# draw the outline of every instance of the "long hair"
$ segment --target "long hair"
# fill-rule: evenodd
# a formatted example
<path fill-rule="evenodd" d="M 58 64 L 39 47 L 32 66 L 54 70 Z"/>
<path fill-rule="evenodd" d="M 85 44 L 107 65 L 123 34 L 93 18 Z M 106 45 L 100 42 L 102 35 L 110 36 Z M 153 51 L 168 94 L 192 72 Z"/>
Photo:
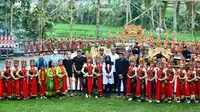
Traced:
<path fill-rule="evenodd" d="M 108 55 L 106 55 L 104 59 L 107 66 L 107 64 L 109 64 L 113 65 L 113 62 L 111 62 L 111 57 Z M 109 60 L 110 61 L 107 61 L 107 57 Z"/>
<path fill-rule="evenodd" d="M 51 61 L 53 60 L 49 61 L 48 66 L 49 68 L 53 67 L 51 65 L 53 61 Z"/>

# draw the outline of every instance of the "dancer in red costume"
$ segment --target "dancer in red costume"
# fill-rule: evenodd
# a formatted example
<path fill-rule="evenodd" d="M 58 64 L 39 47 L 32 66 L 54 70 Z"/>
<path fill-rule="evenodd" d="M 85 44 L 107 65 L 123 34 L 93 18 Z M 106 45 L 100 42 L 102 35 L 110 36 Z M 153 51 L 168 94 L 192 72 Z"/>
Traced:
<path fill-rule="evenodd" d="M 101 62 L 100 57 L 98 54 L 95 58 L 95 68 L 93 72 L 94 72 L 94 73 L 97 77 L 97 81 L 98 95 L 99 96 L 101 97 L 103 94 L 103 81 L 102 70 L 102 66 Z"/>
<path fill-rule="evenodd" d="M 43 65 L 40 70 L 38 72 L 38 82 L 40 85 L 40 97 L 41 99 L 46 98 L 44 95 L 46 91 L 47 77 L 47 71 L 44 67 Z"/>
<path fill-rule="evenodd" d="M 140 64 L 137 71 L 136 87 L 136 97 L 138 98 L 138 102 L 141 102 L 143 100 L 144 102 L 146 95 L 146 80 L 147 74 L 145 66 L 145 61 L 143 57 L 140 57 L 139 60 L 139 64 Z"/>
<path fill-rule="evenodd" d="M 157 74 L 156 89 L 156 102 L 159 103 L 161 102 L 161 99 L 163 101 L 165 97 L 165 80 L 167 79 L 165 66 L 166 62 L 162 61 L 160 62 L 159 63 L 159 68 Z"/>
<path fill-rule="evenodd" d="M 20 80 L 21 76 L 19 74 L 19 67 L 18 69 L 19 64 L 19 60 L 18 59 L 14 59 L 14 66 L 11 70 L 11 74 L 13 79 L 13 85 L 14 83 L 13 89 L 17 99 L 19 100 L 20 98 L 21 89 L 20 88 Z"/>
<path fill-rule="evenodd" d="M 28 74 L 29 76 L 30 82 L 29 80 L 30 89 L 31 97 L 36 97 L 37 95 L 37 68 L 35 66 L 35 59 L 30 59 L 30 66 Z"/>
<path fill-rule="evenodd" d="M 0 73 L 0 100 L 3 99 L 4 99 L 4 91 L 3 80 L 3 76 L 1 72 Z"/>
<path fill-rule="evenodd" d="M 26 61 L 27 60 L 23 59 L 21 61 L 21 68 L 19 72 L 19 75 L 21 76 L 21 80 L 22 86 L 21 84 L 22 87 L 22 91 L 24 101 L 25 100 L 29 98 L 29 82 L 28 75 L 28 71 L 26 67 L 27 66 Z"/>
<path fill-rule="evenodd" d="M 185 83 L 187 75 L 185 68 L 184 62 L 183 61 L 180 65 L 180 67 L 177 72 L 176 85 L 176 95 L 177 103 L 179 103 L 184 100 L 185 96 Z"/>
<path fill-rule="evenodd" d="M 12 82 L 11 72 L 11 68 L 10 70 L 11 63 L 10 59 L 6 59 L 5 63 L 6 61 L 6 68 L 4 70 L 2 76 L 3 74 L 4 82 L 4 88 L 6 89 L 4 89 L 7 95 L 8 99 L 11 99 L 12 95 L 12 85 L 11 80 Z"/>
<path fill-rule="evenodd" d="M 146 92 L 148 97 L 147 97 L 149 101 L 150 104 L 152 101 L 153 95 L 155 95 L 155 87 L 156 83 L 155 79 L 157 74 L 157 68 L 155 66 L 155 62 L 154 58 L 149 58 L 148 62 L 150 63 L 150 67 L 148 67 L 147 72 L 148 77 L 146 78 L 148 78 L 146 86 L 148 86 L 146 88 Z"/>
<path fill-rule="evenodd" d="M 133 56 L 129 57 L 130 64 L 127 75 L 127 84 L 126 88 L 127 86 L 126 91 L 127 96 L 129 96 L 131 97 L 127 100 L 130 101 L 131 101 L 135 95 L 136 85 L 136 80 L 137 72 L 136 61 L 134 57 Z"/>
<path fill-rule="evenodd" d="M 187 102 L 187 103 L 191 103 L 191 101 L 197 102 L 196 101 L 196 95 L 195 97 L 196 93 L 196 81 L 195 80 L 197 79 L 196 72 L 194 64 L 194 59 L 191 59 L 189 65 L 190 63 L 190 69 L 187 73 L 186 86 L 185 95 L 188 101 Z"/>
<path fill-rule="evenodd" d="M 174 82 L 176 77 L 175 76 L 176 72 L 174 68 L 172 67 L 173 63 L 173 60 L 169 60 L 168 63 L 168 68 L 166 68 L 166 75 L 167 77 L 165 85 L 165 90 L 166 88 L 165 93 L 165 95 L 166 93 L 165 98 L 168 99 L 168 103 L 171 103 L 172 101 L 173 94 L 174 88 Z"/>
<path fill-rule="evenodd" d="M 94 77 L 93 70 L 94 72 L 93 68 L 94 70 L 94 65 L 92 63 L 92 54 L 88 53 L 86 57 L 87 57 L 87 61 L 83 66 L 82 70 L 80 71 L 85 75 L 83 76 L 87 78 L 87 92 L 85 96 L 86 98 L 91 97 L 91 96 L 93 89 L 93 75 Z M 94 96 L 97 98 L 97 95 Z"/>

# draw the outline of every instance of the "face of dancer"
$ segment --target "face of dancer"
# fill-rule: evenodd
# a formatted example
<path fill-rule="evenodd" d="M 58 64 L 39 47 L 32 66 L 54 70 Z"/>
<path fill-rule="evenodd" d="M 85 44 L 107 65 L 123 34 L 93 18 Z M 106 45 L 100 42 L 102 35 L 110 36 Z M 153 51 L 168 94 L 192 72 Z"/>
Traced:
<path fill-rule="evenodd" d="M 133 66 L 136 64 L 133 62 L 131 62 L 130 65 Z"/>
<path fill-rule="evenodd" d="M 97 59 L 96 62 L 97 63 L 99 64 L 100 63 L 100 59 Z"/>
<path fill-rule="evenodd" d="M 153 67 L 154 65 L 154 63 L 150 63 L 150 66 Z"/>
<path fill-rule="evenodd" d="M 35 65 L 34 62 L 31 62 L 30 65 L 33 66 Z"/>
<path fill-rule="evenodd" d="M 17 62 L 15 62 L 14 65 L 16 67 L 18 67 L 19 63 Z"/>
<path fill-rule="evenodd" d="M 59 60 L 58 65 L 60 66 L 64 65 L 63 64 L 62 60 Z"/>
<path fill-rule="evenodd" d="M 92 61 L 89 57 L 87 60 L 88 63 L 91 63 Z"/>
<path fill-rule="evenodd" d="M 51 67 L 54 67 L 54 62 L 51 62 Z"/>
<path fill-rule="evenodd" d="M 10 67 L 10 62 L 7 62 L 6 65 L 6 67 Z"/>
<path fill-rule="evenodd" d="M 23 62 L 22 65 L 22 67 L 26 67 L 26 62 Z"/>

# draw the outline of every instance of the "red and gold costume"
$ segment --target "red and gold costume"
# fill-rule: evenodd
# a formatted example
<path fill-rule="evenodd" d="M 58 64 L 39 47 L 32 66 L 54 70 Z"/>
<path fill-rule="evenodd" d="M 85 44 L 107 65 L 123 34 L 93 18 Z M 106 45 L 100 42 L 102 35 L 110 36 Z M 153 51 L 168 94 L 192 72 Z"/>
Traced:
<path fill-rule="evenodd" d="M 47 72 L 45 68 L 43 66 L 38 72 L 38 82 L 40 85 L 40 95 L 43 96 L 45 94 L 46 90 L 47 76 L 46 72 L 47 74 Z"/>
<path fill-rule="evenodd" d="M 186 75 L 187 75 L 186 71 L 184 67 L 184 65 L 181 65 L 183 66 L 179 69 L 178 69 L 177 73 L 176 84 L 176 96 L 178 103 L 180 101 L 181 97 L 185 96 L 185 87 Z"/>
<path fill-rule="evenodd" d="M 144 67 L 145 61 L 143 57 L 140 57 L 139 61 L 140 65 L 137 71 L 136 86 L 136 97 L 139 97 L 140 99 L 140 97 L 145 95 L 146 94 L 145 90 L 146 91 L 145 87 L 146 85 L 145 79 L 147 75 L 145 65 Z"/>
<path fill-rule="evenodd" d="M 161 99 L 162 96 L 162 100 L 164 95 L 165 95 L 165 85 L 166 73 L 166 69 L 164 68 L 165 62 L 159 62 L 160 66 L 160 67 L 157 73 L 156 89 L 156 97 L 157 103 L 160 103 Z"/>
<path fill-rule="evenodd" d="M 14 59 L 14 67 L 10 70 L 12 70 L 11 74 L 13 78 L 14 81 L 13 82 L 14 84 L 13 89 L 16 95 L 17 99 L 20 99 L 20 95 L 21 91 L 20 86 L 20 80 L 21 76 L 19 74 L 19 70 L 18 66 L 19 64 L 19 60 L 18 59 Z"/>
<path fill-rule="evenodd" d="M 35 61 L 34 59 L 30 59 L 30 63 L 29 74 L 30 80 L 29 85 L 30 83 L 30 88 L 31 96 L 37 96 L 37 69 L 34 65 Z"/>
<path fill-rule="evenodd" d="M 90 97 L 93 89 L 93 73 L 94 69 L 93 71 L 94 67 L 92 63 L 92 61 L 90 62 L 88 62 L 83 65 L 83 69 L 81 71 L 84 75 L 85 76 L 87 77 L 87 93 Z M 90 54 L 87 54 L 86 58 L 87 56 L 87 60 L 92 60 L 92 54 L 88 53 Z"/>
<path fill-rule="evenodd" d="M 196 80 L 195 82 L 196 76 L 196 71 L 194 67 L 192 66 L 194 66 L 192 62 L 190 65 L 190 67 L 191 67 L 189 71 L 187 73 L 187 79 L 186 84 L 185 88 L 186 86 L 185 90 L 186 88 L 185 92 L 185 96 L 188 98 L 192 95 L 196 95 Z"/>
<path fill-rule="evenodd" d="M 149 58 L 148 63 L 149 61 L 151 65 L 150 66 L 147 70 L 148 79 L 147 82 L 146 87 L 147 85 L 146 90 L 146 91 L 148 98 L 148 100 L 152 100 L 153 89 L 154 91 L 155 89 L 155 79 L 157 72 L 157 68 L 154 66 L 155 62 L 154 58 Z"/>
<path fill-rule="evenodd" d="M 4 85 L 3 80 L 3 76 L 1 72 L 0 73 L 0 99 L 3 99 L 4 97 L 4 86 L 3 83 Z"/>
<path fill-rule="evenodd" d="M 169 66 L 166 70 L 166 77 L 167 75 L 165 86 L 165 97 L 168 98 L 168 99 L 171 103 L 171 101 L 173 95 L 174 85 L 175 75 L 176 73 L 174 68 L 172 68 L 173 62 L 172 60 L 169 60 L 168 65 Z"/>
<path fill-rule="evenodd" d="M 4 81 L 4 87 L 6 91 L 8 99 L 9 98 L 11 98 L 12 94 L 12 81 L 11 83 L 12 80 L 11 75 L 11 71 L 10 67 L 11 63 L 10 59 L 6 59 L 6 68 L 4 70 L 3 76 L 5 80 Z"/>
<path fill-rule="evenodd" d="M 128 96 L 135 93 L 135 90 L 134 90 L 136 86 L 135 85 L 136 81 L 135 83 L 135 78 L 137 75 L 137 68 L 135 64 L 136 62 L 135 58 L 132 56 L 129 58 L 130 64 L 130 65 L 128 69 L 127 78 L 126 94 Z"/>
<path fill-rule="evenodd" d="M 67 90 L 68 90 L 67 79 L 67 73 L 65 67 L 61 64 L 59 64 L 57 68 L 57 73 L 58 81 L 60 82 L 60 86 L 61 88 L 62 94 L 66 94 Z"/>
<path fill-rule="evenodd" d="M 24 99 L 28 99 L 29 97 L 29 85 L 28 72 L 26 68 L 26 60 L 24 59 L 22 60 L 21 61 L 21 68 L 19 74 L 19 75 L 23 77 L 21 77 L 22 79 L 21 78 L 22 85 L 22 91 L 23 97 Z"/>
<path fill-rule="evenodd" d="M 97 83 L 98 85 L 97 84 L 98 88 L 99 96 L 102 96 L 103 94 L 103 82 L 102 69 L 102 64 L 99 62 L 101 62 L 100 57 L 98 54 L 95 58 L 96 62 L 95 67 L 95 72 L 94 70 L 95 74 L 99 77 L 97 79 L 98 81 Z"/>

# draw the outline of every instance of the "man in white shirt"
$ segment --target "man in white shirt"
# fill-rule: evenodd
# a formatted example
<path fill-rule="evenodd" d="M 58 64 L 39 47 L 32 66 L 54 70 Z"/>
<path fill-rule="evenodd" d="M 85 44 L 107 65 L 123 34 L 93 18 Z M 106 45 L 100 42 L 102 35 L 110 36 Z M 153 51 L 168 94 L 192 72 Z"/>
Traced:
<path fill-rule="evenodd" d="M 57 68 L 58 65 L 58 60 L 62 59 L 62 57 L 58 54 L 58 50 L 56 49 L 54 49 L 53 53 L 50 57 L 50 62 L 52 60 Z"/>
<path fill-rule="evenodd" d="M 116 80 L 117 76 L 116 75 L 115 62 L 118 58 L 119 60 L 119 56 L 116 52 L 116 48 L 112 48 L 111 51 L 111 56 L 110 54 L 111 60 L 113 63 L 112 67 L 114 68 L 113 73 L 114 71 L 114 83 L 115 81 L 114 86 L 114 90 L 116 90 L 117 85 L 116 84 Z"/>

